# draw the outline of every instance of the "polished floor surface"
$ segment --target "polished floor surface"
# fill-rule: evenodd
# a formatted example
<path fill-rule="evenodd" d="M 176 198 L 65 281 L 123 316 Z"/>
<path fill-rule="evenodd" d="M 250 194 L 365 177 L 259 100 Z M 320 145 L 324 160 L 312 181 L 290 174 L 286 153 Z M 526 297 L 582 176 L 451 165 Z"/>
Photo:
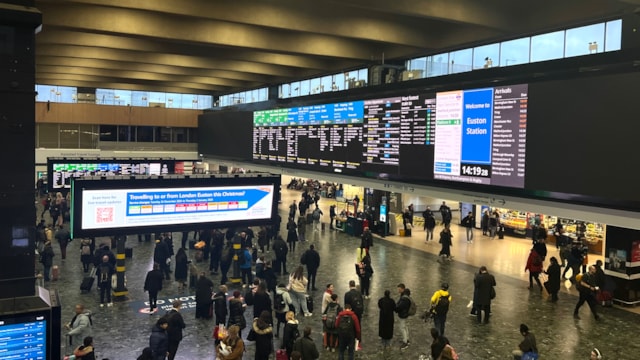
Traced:
<path fill-rule="evenodd" d="M 596 322 L 585 305 L 580 311 L 581 320 L 574 319 L 572 313 L 578 298 L 574 289 L 562 288 L 558 303 L 549 302 L 546 294 L 527 289 L 528 276 L 523 269 L 531 243 L 528 239 L 506 238 L 502 240 L 486 238 L 477 230 L 473 244 L 467 244 L 463 229 L 454 227 L 455 242 L 452 250 L 454 261 L 441 263 L 437 261 L 438 244 L 424 242 L 424 233 L 416 229 L 411 238 L 391 236 L 384 239 L 376 238 L 371 251 L 374 271 L 371 288 L 372 296 L 365 304 L 366 312 L 363 318 L 363 349 L 355 354 L 357 359 L 415 359 L 429 351 L 431 324 L 426 324 L 416 316 L 409 319 L 411 345 L 405 350 L 399 350 L 399 332 L 396 328 L 392 349 L 383 351 L 378 338 L 378 316 L 377 301 L 388 288 L 395 297 L 395 286 L 402 281 L 409 287 L 420 309 L 426 309 L 430 298 L 442 281 L 448 281 L 453 299 L 446 326 L 446 334 L 462 359 L 510 359 L 512 351 L 522 339 L 518 331 L 519 323 L 526 323 L 537 338 L 541 359 L 588 359 L 592 347 L 598 347 L 607 359 L 639 359 L 640 346 L 635 339 L 640 332 L 640 315 L 618 308 L 600 308 L 601 321 Z M 89 294 L 80 294 L 79 285 L 83 275 L 79 258 L 78 241 L 74 240 L 69 247 L 67 261 L 61 262 L 57 245 L 54 263 L 60 266 L 61 280 L 44 285 L 60 291 L 63 308 L 63 322 L 71 320 L 75 303 L 83 303 L 93 311 L 93 332 L 99 359 L 135 359 L 148 344 L 150 329 L 159 316 L 145 313 L 147 297 L 142 288 L 145 274 L 152 266 L 153 244 L 137 242 L 137 237 L 129 236 L 127 246 L 133 248 L 133 258 L 126 260 L 128 299 L 111 307 L 99 308 L 99 294 L 95 287 Z M 354 272 L 355 252 L 361 240 L 336 231 L 315 231 L 309 226 L 307 230 L 307 242 L 298 243 L 296 250 L 289 257 L 288 270 L 293 270 L 293 266 L 310 244 L 315 244 L 322 258 L 318 276 L 318 288 L 323 289 L 326 283 L 333 283 L 341 301 L 348 288 L 348 281 L 356 278 Z M 196 320 L 192 306 L 194 291 L 179 291 L 177 282 L 167 281 L 159 297 L 167 304 L 173 299 L 181 297 L 188 305 L 183 311 L 187 326 L 176 359 L 214 359 L 214 345 L 211 339 L 213 321 Z M 492 305 L 493 316 L 490 324 L 478 326 L 466 307 L 473 293 L 473 276 L 481 265 L 486 265 L 497 279 L 497 297 Z M 313 316 L 300 318 L 301 325 L 311 325 L 316 345 L 321 348 L 321 315 L 316 311 Z M 299 198 L 300 193 L 284 190 L 280 213 L 284 218 L 291 200 Z M 253 359 L 254 345 L 247 342 L 245 359 Z M 337 354 L 321 350 L 321 359 L 337 359 Z M 311 293 L 318 307 L 321 302 L 322 290 Z M 330 200 L 322 199 L 320 204 L 327 215 Z M 180 245 L 180 233 L 174 233 L 174 244 L 177 249 Z M 549 256 L 558 256 L 555 247 L 549 246 Z M 62 343 L 63 354 L 71 351 Z M 212 276 L 217 285 L 220 276 Z M 251 310 L 245 314 L 249 322 Z M 323 221 L 329 221 L 326 214 Z"/>

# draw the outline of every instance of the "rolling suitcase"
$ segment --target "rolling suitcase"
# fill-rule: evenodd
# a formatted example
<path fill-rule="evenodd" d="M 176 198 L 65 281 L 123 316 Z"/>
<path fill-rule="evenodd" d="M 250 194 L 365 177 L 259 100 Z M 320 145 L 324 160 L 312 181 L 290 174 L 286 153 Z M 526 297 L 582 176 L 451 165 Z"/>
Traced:
<path fill-rule="evenodd" d="M 58 265 L 54 265 L 52 268 L 51 273 L 51 280 L 53 281 L 57 281 L 59 278 L 59 267 Z"/>
<path fill-rule="evenodd" d="M 80 288 L 82 294 L 90 292 L 92 287 L 95 280 L 95 277 L 93 276 L 87 276 L 89 277 L 84 277 L 81 283 Z"/>

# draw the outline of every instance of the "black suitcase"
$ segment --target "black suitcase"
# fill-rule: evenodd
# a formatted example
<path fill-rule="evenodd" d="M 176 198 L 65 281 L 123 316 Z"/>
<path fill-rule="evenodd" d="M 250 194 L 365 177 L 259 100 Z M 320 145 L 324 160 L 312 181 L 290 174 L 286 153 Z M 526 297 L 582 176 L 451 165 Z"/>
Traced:
<path fill-rule="evenodd" d="M 497 232 L 498 238 L 500 239 L 504 239 L 504 229 L 503 227 L 499 227 L 498 231 Z"/>
<path fill-rule="evenodd" d="M 88 277 L 84 277 L 81 283 L 80 287 L 81 293 L 86 293 L 90 292 L 92 287 L 95 280 L 95 277 L 93 276 L 86 276 Z"/>
<path fill-rule="evenodd" d="M 132 254 L 133 250 L 132 248 L 125 248 L 125 258 L 130 259 L 132 258 Z"/>
<path fill-rule="evenodd" d="M 407 228 L 405 231 L 405 236 L 407 237 L 411 237 L 412 235 L 412 230 L 411 228 Z"/>
<path fill-rule="evenodd" d="M 307 306 L 309 312 L 313 312 L 313 306 L 314 308 L 313 299 L 311 296 L 307 296 L 306 298 Z"/>

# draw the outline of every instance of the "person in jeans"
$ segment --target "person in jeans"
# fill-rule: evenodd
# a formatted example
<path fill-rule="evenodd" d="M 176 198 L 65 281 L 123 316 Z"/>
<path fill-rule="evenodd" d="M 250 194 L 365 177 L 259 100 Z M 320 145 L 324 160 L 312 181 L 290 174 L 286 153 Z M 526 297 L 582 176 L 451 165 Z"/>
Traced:
<path fill-rule="evenodd" d="M 294 308 L 298 314 L 303 313 L 307 317 L 312 316 L 312 313 L 308 311 L 306 297 L 306 289 L 308 282 L 307 278 L 303 276 L 304 269 L 302 265 L 297 267 L 295 272 L 290 276 L 289 281 L 290 295 L 292 299 Z"/>
<path fill-rule="evenodd" d="M 339 360 L 344 360 L 344 354 L 348 347 L 348 354 L 349 360 L 354 360 L 355 345 L 356 339 L 360 341 L 361 337 L 361 330 L 360 323 L 357 316 L 351 309 L 350 304 L 345 304 L 345 309 L 337 314 L 335 327 L 338 332 L 338 338 Z M 351 322 L 351 326 L 341 326 L 341 322 Z"/>
<path fill-rule="evenodd" d="M 398 323 L 402 338 L 401 350 L 406 349 L 409 345 L 409 331 L 406 322 L 409 315 L 409 311 L 411 304 L 410 295 L 410 291 L 403 283 L 399 283 L 397 287 L 398 293 L 400 294 L 400 298 L 396 304 L 396 308 L 395 310 L 398 315 Z"/>
<path fill-rule="evenodd" d="M 465 226 L 466 234 L 466 238 L 468 243 L 472 243 L 473 241 L 473 235 L 474 235 L 473 231 L 475 223 L 475 219 L 472 212 L 469 212 L 467 216 L 462 219 L 461 223 L 464 228 Z"/>

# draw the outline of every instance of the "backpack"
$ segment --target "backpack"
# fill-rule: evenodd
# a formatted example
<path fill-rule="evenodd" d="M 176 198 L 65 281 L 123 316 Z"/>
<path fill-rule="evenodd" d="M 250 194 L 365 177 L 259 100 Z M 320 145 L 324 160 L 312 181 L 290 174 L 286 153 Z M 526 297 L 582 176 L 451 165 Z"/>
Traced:
<path fill-rule="evenodd" d="M 415 302 L 411 297 L 407 296 L 410 302 L 410 306 L 407 314 L 410 316 L 412 316 L 416 314 L 417 312 L 417 306 Z"/>
<path fill-rule="evenodd" d="M 274 310 L 280 312 L 281 312 L 285 309 L 287 304 L 286 303 L 285 301 L 282 293 L 278 293 L 276 292 L 274 303 Z"/>
<path fill-rule="evenodd" d="M 363 298 L 361 293 L 356 291 L 354 291 L 355 296 L 353 296 L 351 301 L 352 309 L 354 312 L 358 313 L 362 313 L 364 310 Z"/>
<path fill-rule="evenodd" d="M 320 212 L 319 208 L 317 208 L 313 211 L 312 216 L 314 220 L 319 220 L 320 218 Z"/>
<path fill-rule="evenodd" d="M 434 308 L 435 312 L 438 314 L 445 314 L 448 312 L 450 303 L 449 299 L 449 295 L 445 296 L 441 295 L 437 303 Z"/>
<path fill-rule="evenodd" d="M 329 304 L 326 309 L 325 312 L 326 318 L 324 321 L 325 328 L 330 330 L 335 329 L 335 325 L 336 319 L 340 309 L 339 305 L 335 305 Z"/>
<path fill-rule="evenodd" d="M 81 255 L 89 255 L 91 254 L 90 247 L 89 245 L 82 245 L 81 250 Z"/>
<path fill-rule="evenodd" d="M 338 327 L 338 333 L 340 336 L 351 337 L 355 337 L 355 325 L 351 315 L 342 315 L 339 322 Z"/>
<path fill-rule="evenodd" d="M 99 279 L 101 283 L 105 283 L 110 281 L 110 277 L 109 275 L 110 269 L 108 265 L 103 264 L 101 265 L 100 266 L 100 279 Z"/>

